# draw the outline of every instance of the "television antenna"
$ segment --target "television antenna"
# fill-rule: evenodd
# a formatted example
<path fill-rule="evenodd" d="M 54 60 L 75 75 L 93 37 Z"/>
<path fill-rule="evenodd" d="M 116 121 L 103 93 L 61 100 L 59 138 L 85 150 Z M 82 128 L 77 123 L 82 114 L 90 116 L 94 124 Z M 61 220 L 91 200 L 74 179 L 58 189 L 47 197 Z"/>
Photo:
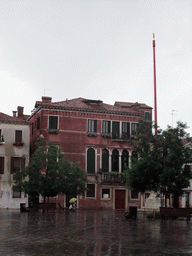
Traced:
<path fill-rule="evenodd" d="M 45 91 L 52 90 L 50 89 L 44 89 L 44 97 L 45 95 Z"/>
<path fill-rule="evenodd" d="M 176 110 L 172 110 L 172 114 L 171 112 L 172 118 L 172 129 L 173 127 L 173 116 L 178 114 L 173 113 L 178 111 Z"/>

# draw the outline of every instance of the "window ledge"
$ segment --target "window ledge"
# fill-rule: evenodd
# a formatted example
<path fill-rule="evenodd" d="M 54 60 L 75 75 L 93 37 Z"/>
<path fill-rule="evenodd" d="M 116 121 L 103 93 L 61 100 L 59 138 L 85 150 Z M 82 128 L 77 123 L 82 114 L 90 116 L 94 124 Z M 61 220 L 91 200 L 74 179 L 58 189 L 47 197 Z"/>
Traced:
<path fill-rule="evenodd" d="M 112 141 L 119 141 L 128 142 L 124 139 L 120 138 L 112 138 Z"/>
<path fill-rule="evenodd" d="M 0 146 L 5 144 L 5 142 L 0 142 Z"/>
<path fill-rule="evenodd" d="M 24 145 L 24 143 L 13 143 L 13 145 L 19 147 Z"/>
<path fill-rule="evenodd" d="M 48 129 L 48 133 L 51 134 L 58 134 L 59 132 L 59 130 L 57 129 Z"/>
<path fill-rule="evenodd" d="M 135 137 L 131 136 L 129 137 L 131 138 L 125 138 L 127 139 L 123 138 L 112 138 L 111 141 L 115 141 L 119 142 L 117 141 L 122 142 L 126 142 L 127 144 L 127 142 L 131 143 L 132 140 L 136 140 L 136 137 L 134 136 Z"/>
<path fill-rule="evenodd" d="M 87 136 L 88 135 L 90 137 L 97 137 L 97 133 L 93 132 L 88 132 Z"/>
<path fill-rule="evenodd" d="M 102 133 L 102 137 L 105 138 L 111 138 L 111 135 L 108 133 Z"/>

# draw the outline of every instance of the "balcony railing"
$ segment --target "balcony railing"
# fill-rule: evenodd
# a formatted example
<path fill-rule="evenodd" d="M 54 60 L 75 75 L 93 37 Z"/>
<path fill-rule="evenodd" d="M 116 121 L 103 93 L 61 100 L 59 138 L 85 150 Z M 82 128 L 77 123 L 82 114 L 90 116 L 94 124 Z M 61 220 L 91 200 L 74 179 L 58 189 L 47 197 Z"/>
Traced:
<path fill-rule="evenodd" d="M 101 175 L 101 183 L 121 183 L 125 184 L 126 180 L 126 179 L 123 175 L 122 173 L 114 173 L 106 172 L 102 172 Z"/>

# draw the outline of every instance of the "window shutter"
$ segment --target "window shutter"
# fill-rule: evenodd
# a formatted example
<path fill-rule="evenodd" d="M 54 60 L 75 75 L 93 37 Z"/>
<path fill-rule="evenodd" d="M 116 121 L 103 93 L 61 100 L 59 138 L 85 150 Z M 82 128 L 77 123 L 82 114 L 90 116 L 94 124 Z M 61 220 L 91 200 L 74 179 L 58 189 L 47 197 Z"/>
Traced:
<path fill-rule="evenodd" d="M 127 139 L 130 138 L 130 123 L 128 122 L 123 122 L 122 125 L 122 137 L 123 139 Z"/>
<path fill-rule="evenodd" d="M 94 120 L 94 132 L 97 132 L 97 120 Z"/>
<path fill-rule="evenodd" d="M 20 130 L 16 130 L 15 133 L 15 143 L 22 143 L 22 131 Z"/>
<path fill-rule="evenodd" d="M 102 124 L 102 131 L 103 133 L 107 133 L 110 134 L 110 121 L 103 121 Z"/>
<path fill-rule="evenodd" d="M 96 134 L 97 130 L 97 120 L 93 120 L 89 119 L 88 122 L 88 132 L 95 132 Z"/>

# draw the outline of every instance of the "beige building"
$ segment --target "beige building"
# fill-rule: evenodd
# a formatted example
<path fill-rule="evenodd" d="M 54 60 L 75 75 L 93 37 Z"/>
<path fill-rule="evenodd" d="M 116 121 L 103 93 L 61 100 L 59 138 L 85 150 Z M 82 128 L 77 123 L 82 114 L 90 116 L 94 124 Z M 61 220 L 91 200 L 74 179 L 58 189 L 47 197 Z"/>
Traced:
<path fill-rule="evenodd" d="M 30 124 L 26 120 L 27 116 L 23 115 L 23 107 L 18 107 L 18 111 L 13 111 L 13 117 L 2 113 L 0 113 L 0 208 L 20 208 L 21 204 L 25 204 L 26 207 L 28 203 L 27 195 L 23 193 L 14 192 L 12 189 L 13 185 L 13 173 L 17 170 L 27 165 L 29 161 L 30 133 Z"/>

